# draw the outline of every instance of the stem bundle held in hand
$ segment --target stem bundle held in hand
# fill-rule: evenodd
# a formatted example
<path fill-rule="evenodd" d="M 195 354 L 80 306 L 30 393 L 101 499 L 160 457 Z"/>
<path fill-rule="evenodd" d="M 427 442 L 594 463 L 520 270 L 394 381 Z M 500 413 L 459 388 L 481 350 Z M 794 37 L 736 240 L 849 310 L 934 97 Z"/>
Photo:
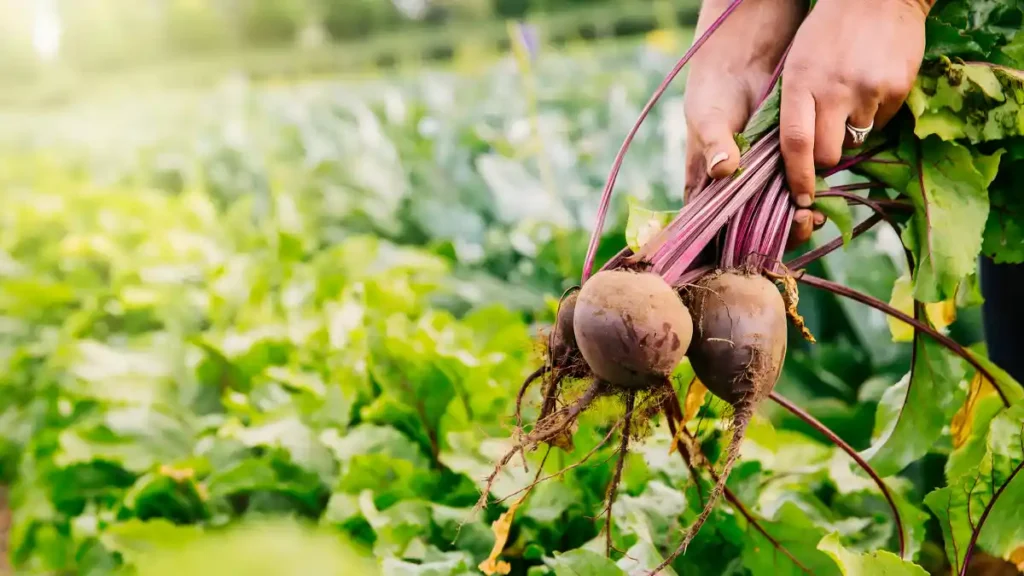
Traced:
<path fill-rule="evenodd" d="M 761 402 L 770 398 L 820 430 L 823 426 L 773 392 L 786 358 L 789 319 L 808 341 L 814 341 L 797 312 L 796 281 L 803 278 L 803 268 L 882 221 L 897 229 L 914 207 L 914 196 L 904 190 L 917 177 L 923 194 L 926 154 L 916 136 L 903 133 L 880 135 L 824 176 L 844 169 L 878 178 L 864 184 L 840 187 L 822 194 L 823 198 L 866 205 L 876 214 L 847 232 L 846 236 L 801 257 L 791 269 L 781 264 L 795 210 L 789 199 L 780 147 L 778 120 L 781 80 L 777 70 L 745 131 L 736 137 L 744 149 L 738 171 L 695 192 L 671 221 L 649 239 L 609 260 L 596 274 L 592 270 L 614 184 L 626 150 L 647 114 L 689 59 L 742 1 L 735 0 L 695 43 L 666 78 L 642 112 L 615 159 L 600 204 L 579 287 L 563 296 L 548 344 L 547 363 L 524 384 L 517 401 L 521 404 L 528 388 L 537 378 L 543 381 L 541 411 L 528 434 L 518 421 L 517 444 L 499 463 L 482 498 L 483 505 L 498 471 L 516 455 L 544 444 L 568 448 L 578 418 L 601 396 L 622 397 L 627 407 L 623 435 L 643 427 L 629 425 L 652 412 L 633 408 L 649 397 L 660 407 L 680 404 L 663 400 L 676 393 L 669 378 L 686 355 L 697 378 L 717 397 L 731 406 L 731 434 L 720 473 L 711 472 L 716 483 L 702 510 L 677 547 L 652 574 L 660 571 L 687 549 L 723 493 L 730 475 L 747 427 Z M 935 339 L 995 384 L 997 380 L 977 358 L 927 324 L 867 295 L 807 277 L 812 285 L 867 304 L 913 325 L 916 334 Z M 903 524 L 888 488 L 862 457 L 826 428 L 824 434 L 866 470 L 887 501 L 895 518 L 900 556 L 904 554 Z M 855 195 L 854 191 L 887 188 L 909 197 L 911 202 L 891 198 L 875 201 Z M 574 401 L 562 398 L 576 381 L 586 382 Z M 908 268 L 923 258 L 908 246 Z M 907 177 L 893 176 L 900 168 L 907 168 Z M 629 437 L 623 437 L 621 452 L 628 449 Z M 617 486 L 611 486 L 607 492 L 613 500 Z M 1005 404 L 1010 404 L 996 383 Z"/>

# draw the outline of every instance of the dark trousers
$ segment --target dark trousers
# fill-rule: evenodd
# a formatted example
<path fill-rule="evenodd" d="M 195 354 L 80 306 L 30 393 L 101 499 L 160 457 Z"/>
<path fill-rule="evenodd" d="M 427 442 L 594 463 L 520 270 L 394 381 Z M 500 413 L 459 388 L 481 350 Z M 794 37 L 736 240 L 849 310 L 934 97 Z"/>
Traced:
<path fill-rule="evenodd" d="M 983 308 L 983 317 L 986 343 L 990 359 L 1020 383 L 1024 384 L 1024 264 L 1012 265 L 998 265 L 987 259 L 982 259 L 980 272 L 981 288 L 985 301 Z"/>

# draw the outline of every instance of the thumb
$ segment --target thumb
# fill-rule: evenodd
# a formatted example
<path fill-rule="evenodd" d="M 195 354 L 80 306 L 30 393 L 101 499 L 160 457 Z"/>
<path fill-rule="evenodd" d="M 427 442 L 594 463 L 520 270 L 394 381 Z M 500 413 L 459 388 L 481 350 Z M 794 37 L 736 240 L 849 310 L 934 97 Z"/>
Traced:
<path fill-rule="evenodd" d="M 702 170 L 713 179 L 724 178 L 735 172 L 739 165 L 740 153 L 733 134 L 742 130 L 749 116 L 749 105 L 745 102 L 741 92 L 732 87 L 719 86 L 720 83 L 707 81 L 694 85 L 687 84 L 693 86 L 686 102 L 686 113 L 690 135 L 699 145 L 699 149 L 690 152 L 703 157 Z"/>
<path fill-rule="evenodd" d="M 717 179 L 726 177 L 738 170 L 740 158 L 740 151 L 734 139 L 734 132 L 729 123 L 720 117 L 710 118 L 698 130 L 698 138 L 703 145 L 704 169 L 710 178 Z"/>

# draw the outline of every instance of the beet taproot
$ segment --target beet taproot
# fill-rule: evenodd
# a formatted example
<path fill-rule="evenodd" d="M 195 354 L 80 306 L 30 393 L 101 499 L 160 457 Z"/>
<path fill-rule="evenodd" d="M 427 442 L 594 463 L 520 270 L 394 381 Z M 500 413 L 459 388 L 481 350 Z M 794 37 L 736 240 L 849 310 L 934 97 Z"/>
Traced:
<path fill-rule="evenodd" d="M 685 355 L 693 333 L 693 324 L 688 310 L 675 290 L 655 274 L 622 270 L 605 270 L 594 275 L 583 286 L 576 301 L 573 319 L 574 334 L 579 351 L 592 372 L 600 379 L 618 388 L 632 390 L 649 388 L 663 384 Z"/>
<path fill-rule="evenodd" d="M 760 401 L 769 395 L 776 383 L 783 365 L 787 348 L 787 319 L 785 302 L 777 287 L 761 274 L 739 271 L 720 271 L 707 276 L 689 291 L 687 300 L 695 325 L 695 336 L 687 354 L 696 376 L 714 395 L 729 403 L 732 408 L 732 436 L 725 450 L 725 463 L 700 515 L 687 532 L 681 547 L 683 552 L 703 525 L 723 491 L 732 468 L 737 460 L 746 430 Z"/>

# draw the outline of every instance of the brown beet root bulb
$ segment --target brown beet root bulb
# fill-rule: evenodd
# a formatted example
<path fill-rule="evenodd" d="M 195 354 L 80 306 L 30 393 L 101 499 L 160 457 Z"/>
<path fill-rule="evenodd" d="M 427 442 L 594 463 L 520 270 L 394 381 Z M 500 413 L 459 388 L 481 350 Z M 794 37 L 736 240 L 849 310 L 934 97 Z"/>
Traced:
<path fill-rule="evenodd" d="M 674 289 L 656 274 L 618 270 L 605 270 L 594 275 L 583 286 L 577 299 L 573 320 L 576 343 L 586 363 L 597 377 L 616 387 L 634 390 L 661 385 L 680 362 L 690 344 L 694 327 L 689 312 Z"/>
<path fill-rule="evenodd" d="M 695 323 L 695 337 L 687 354 L 695 374 L 710 391 L 733 407 L 732 436 L 725 450 L 725 462 L 716 484 L 709 495 L 703 511 L 687 532 L 682 545 L 684 551 L 703 525 L 721 494 L 732 468 L 737 460 L 746 429 L 759 402 L 771 392 L 781 372 L 787 348 L 787 319 L 784 301 L 779 291 L 773 283 L 761 275 L 728 271 L 709 276 L 689 291 L 687 298 Z"/>
<path fill-rule="evenodd" d="M 579 353 L 574 332 L 574 317 L 576 305 L 580 290 L 574 290 L 566 295 L 560 303 L 557 314 L 556 321 L 551 332 L 549 340 L 549 350 L 552 368 L 561 369 L 569 368 Z"/>
<path fill-rule="evenodd" d="M 734 407 L 746 402 L 756 402 L 769 394 L 774 386 L 782 369 L 787 349 L 787 319 L 784 301 L 778 289 L 771 281 L 760 275 L 735 272 L 725 272 L 710 277 L 691 290 L 688 297 L 694 320 L 696 335 L 687 354 L 696 375 L 711 392 Z"/>

